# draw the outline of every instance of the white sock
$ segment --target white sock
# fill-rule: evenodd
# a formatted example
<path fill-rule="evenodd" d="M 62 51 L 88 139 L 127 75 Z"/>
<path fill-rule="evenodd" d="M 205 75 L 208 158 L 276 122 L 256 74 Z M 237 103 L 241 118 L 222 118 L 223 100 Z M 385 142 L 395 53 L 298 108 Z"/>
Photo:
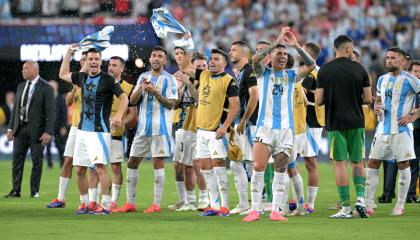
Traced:
<path fill-rule="evenodd" d="M 195 191 L 186 191 L 187 195 L 187 202 L 190 203 L 196 203 L 196 198 Z"/>
<path fill-rule="evenodd" d="M 59 185 L 58 200 L 63 201 L 65 200 L 65 195 L 69 184 L 70 178 L 62 177 L 60 175 L 59 181 Z"/>
<path fill-rule="evenodd" d="M 291 183 L 292 196 L 292 200 L 296 202 L 297 204 L 297 199 L 296 190 L 292 181 L 292 180 L 289 176 L 289 182 L 291 182 L 292 184 Z"/>
<path fill-rule="evenodd" d="M 289 195 L 290 185 L 290 181 L 289 177 L 285 177 L 285 190 L 280 199 L 280 209 L 284 212 L 289 209 L 288 203 Z"/>
<path fill-rule="evenodd" d="M 286 173 L 282 173 L 274 172 L 274 176 L 272 186 L 273 197 L 272 206 L 272 212 L 275 211 L 279 211 L 280 204 L 280 200 L 283 194 L 285 194 L 285 186 L 286 180 L 284 179 L 288 177 Z"/>
<path fill-rule="evenodd" d="M 296 175 L 292 177 L 292 183 L 294 187 L 296 195 L 296 200 L 297 204 L 303 206 L 304 202 L 304 196 L 303 185 L 303 181 L 301 176 L 298 172 Z"/>
<path fill-rule="evenodd" d="M 229 187 L 227 174 L 226 169 L 225 167 L 214 167 L 213 169 L 215 173 L 217 180 L 219 190 L 221 198 L 221 207 L 229 208 Z"/>
<path fill-rule="evenodd" d="M 209 201 L 208 196 L 207 190 L 200 190 L 199 193 L 199 200 L 202 201 L 207 202 Z"/>
<path fill-rule="evenodd" d="M 101 187 L 101 183 L 99 182 L 97 186 L 96 194 L 96 198 L 95 199 L 96 203 L 100 203 L 100 198 L 102 191 Z"/>
<path fill-rule="evenodd" d="M 126 188 L 127 202 L 133 204 L 137 203 L 136 202 L 137 183 L 138 181 L 138 169 L 133 169 L 127 168 Z"/>
<path fill-rule="evenodd" d="M 379 169 L 367 168 L 366 184 L 365 193 L 365 197 L 366 205 L 368 209 L 372 209 L 374 204 L 374 198 L 377 186 L 379 182 Z"/>
<path fill-rule="evenodd" d="M 396 207 L 400 208 L 404 208 L 404 203 L 405 203 L 409 188 L 411 180 L 411 171 L 410 167 L 405 168 L 407 169 L 402 170 L 398 170 L 399 175 L 398 182 L 398 200 L 396 206 Z"/>
<path fill-rule="evenodd" d="M 89 202 L 96 202 L 97 188 L 89 188 L 88 190 Z"/>
<path fill-rule="evenodd" d="M 186 193 L 185 182 L 183 181 L 176 181 L 176 189 L 178 194 L 179 202 L 184 203 L 186 202 Z"/>
<path fill-rule="evenodd" d="M 209 170 L 201 170 L 201 172 L 203 175 L 205 179 L 207 187 L 209 192 L 210 200 L 210 204 L 211 208 L 216 209 L 220 208 L 218 202 L 218 190 L 217 179 L 214 173 L 213 169 Z"/>
<path fill-rule="evenodd" d="M 87 207 L 89 204 L 89 199 L 88 194 L 84 194 L 86 195 L 80 195 L 80 200 L 81 204 L 85 204 Z"/>
<path fill-rule="evenodd" d="M 104 209 L 109 210 L 111 205 L 111 196 L 109 195 L 102 195 L 102 200 L 101 205 Z"/>
<path fill-rule="evenodd" d="M 241 162 L 233 161 L 231 161 L 230 166 L 234 174 L 235 186 L 237 190 L 239 199 L 239 206 L 243 208 L 249 208 L 248 197 L 248 180 L 245 169 L 244 168 Z"/>
<path fill-rule="evenodd" d="M 250 176 L 252 177 L 253 173 L 253 168 L 254 164 L 253 161 L 245 161 L 246 165 L 246 167 Z"/>
<path fill-rule="evenodd" d="M 119 198 L 121 190 L 121 185 L 117 185 L 113 183 L 112 184 L 112 202 L 114 203 L 118 203 Z"/>
<path fill-rule="evenodd" d="M 264 186 L 264 171 L 261 172 L 257 171 L 254 170 L 253 173 L 251 180 L 251 193 L 252 209 L 256 211 L 258 211 L 260 209 L 262 198 L 262 193 Z"/>
<path fill-rule="evenodd" d="M 160 206 L 164 188 L 165 178 L 165 172 L 164 168 L 160 169 L 155 169 L 154 172 L 154 201 L 152 201 Z"/>
<path fill-rule="evenodd" d="M 307 204 L 308 204 L 310 208 L 314 209 L 315 207 L 315 200 L 317 195 L 318 187 L 312 186 L 308 186 L 307 189 Z"/>

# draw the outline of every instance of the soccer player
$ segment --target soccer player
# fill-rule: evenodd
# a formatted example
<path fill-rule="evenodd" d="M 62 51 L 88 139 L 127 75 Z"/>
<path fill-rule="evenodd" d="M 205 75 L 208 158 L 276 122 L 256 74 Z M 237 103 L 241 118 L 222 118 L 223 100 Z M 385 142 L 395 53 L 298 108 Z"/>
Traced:
<path fill-rule="evenodd" d="M 394 155 L 397 162 L 399 175 L 398 182 L 398 200 L 391 214 L 392 215 L 404 215 L 404 204 L 406 200 L 411 178 L 411 174 L 409 160 L 414 159 L 415 155 L 413 141 L 413 134 L 410 126 L 407 126 L 408 121 L 403 117 L 410 113 L 413 107 L 416 95 L 420 92 L 420 82 L 416 77 L 403 70 L 403 65 L 404 53 L 397 47 L 387 49 L 386 62 L 388 73 L 379 77 L 377 85 L 377 95 L 374 108 L 375 114 L 380 115 L 380 121 L 377 127 L 370 154 L 368 164 L 366 187 L 366 203 L 369 214 L 373 214 L 373 208 L 374 196 L 379 180 L 379 168 L 382 160 L 392 159 Z"/>
<path fill-rule="evenodd" d="M 350 198 L 349 185 L 346 168 L 346 160 L 350 159 L 353 171 L 353 179 L 355 186 L 357 197 L 355 206 L 356 210 L 362 218 L 368 217 L 364 201 L 365 179 L 365 172 L 363 164 L 364 132 L 364 121 L 362 108 L 362 104 L 367 104 L 371 102 L 372 98 L 368 74 L 364 68 L 358 63 L 350 59 L 353 52 L 353 43 L 352 39 L 344 35 L 340 35 L 334 41 L 334 46 L 336 54 L 336 58 L 332 61 L 326 64 L 319 70 L 316 83 L 315 103 L 318 107 L 325 104 L 326 114 L 326 121 L 330 151 L 330 159 L 332 160 L 337 186 L 342 207 L 338 213 L 329 217 L 338 219 L 353 218 L 352 210 L 350 204 Z"/>
<path fill-rule="evenodd" d="M 411 181 L 406 201 L 408 203 L 420 203 L 416 195 L 416 187 L 419 176 L 419 172 L 420 144 L 420 120 L 416 120 L 415 123 L 413 118 L 413 126 L 414 130 L 413 132 L 415 152 L 416 154 L 416 159 L 412 159 L 410 162 L 411 176 Z M 420 62 L 417 60 L 412 61 L 408 67 L 408 71 L 418 79 L 420 79 Z M 419 114 L 419 104 L 420 99 L 417 95 L 416 106 L 417 114 Z"/>
<path fill-rule="evenodd" d="M 121 164 L 124 160 L 124 151 L 123 138 L 126 124 L 132 120 L 134 116 L 136 109 L 135 105 L 129 105 L 129 112 L 125 111 L 123 117 L 121 127 L 111 128 L 111 136 L 110 159 L 111 168 L 113 173 L 112 186 L 111 206 L 111 210 L 117 209 L 117 205 L 121 189 L 123 178 Z M 108 66 L 108 74 L 112 76 L 119 85 L 123 91 L 129 97 L 131 93 L 134 86 L 127 82 L 122 79 L 122 74 L 124 71 L 126 63 L 124 59 L 118 56 L 114 56 L 110 58 Z M 120 102 L 118 98 L 114 96 L 111 111 L 111 118 L 115 116 L 118 111 L 119 106 Z"/>
<path fill-rule="evenodd" d="M 182 138 L 183 134 L 182 135 L 183 129 L 177 134 L 179 128 L 177 127 L 183 128 L 183 123 L 184 122 L 180 123 L 181 119 L 181 114 L 186 114 L 186 112 L 182 113 L 185 108 L 188 108 L 189 103 L 185 103 L 181 106 L 177 106 L 174 112 L 173 126 L 173 130 L 175 130 L 175 134 L 173 135 L 175 139 L 175 151 L 173 159 L 173 164 L 175 172 L 175 176 L 176 188 L 178 196 L 178 202 L 174 204 L 169 205 L 168 208 L 172 210 L 176 210 L 180 208 L 185 204 L 185 209 L 193 208 L 193 207 L 187 200 L 187 195 L 186 184 L 191 185 L 191 183 L 187 183 L 183 177 L 191 179 L 193 177 L 185 175 L 192 173 L 190 172 L 187 173 L 184 167 L 185 165 L 181 160 L 181 154 L 180 150 L 184 147 L 179 138 Z M 175 77 L 178 81 L 178 90 L 179 94 L 178 97 L 182 100 L 184 99 L 182 95 L 185 94 L 189 94 L 189 91 L 182 91 L 181 95 L 181 90 L 185 85 L 180 78 L 183 76 L 178 72 L 174 74 Z M 174 49 L 175 60 L 179 68 L 181 64 L 184 53 L 183 48 L 175 46 Z M 189 97 L 191 96 L 186 96 L 185 101 Z M 192 157 L 193 152 L 190 152 L 191 157 Z M 191 146 L 191 143 L 186 143 L 190 146 Z M 191 102 L 195 99 L 190 99 Z M 190 157 L 186 155 L 186 158 Z M 194 206 L 195 208 L 195 200 L 194 202 Z M 191 195 L 191 188 L 190 193 Z"/>
<path fill-rule="evenodd" d="M 273 156 L 275 169 L 272 186 L 273 194 L 273 199 L 270 220 L 275 221 L 288 221 L 279 210 L 280 200 L 285 190 L 285 178 L 287 178 L 286 169 L 292 152 L 293 144 L 293 115 L 292 111 L 294 86 L 296 82 L 315 68 L 314 60 L 301 48 L 289 27 L 283 27 L 275 42 L 263 51 L 253 56 L 253 66 L 258 78 L 259 98 L 259 112 L 253 150 L 254 162 L 254 170 L 251 181 L 251 185 L 252 211 L 241 221 L 249 222 L 258 220 L 260 214 L 258 211 L 260 205 L 264 174 L 268 161 L 271 155 Z M 287 44 L 296 49 L 305 64 L 297 69 L 286 69 L 287 57 L 286 47 L 280 43 L 284 41 Z M 270 53 L 271 64 L 271 68 L 267 67 L 264 70 L 262 60 Z"/>
<path fill-rule="evenodd" d="M 235 120 L 235 132 L 230 134 L 234 134 L 234 141 L 240 148 L 243 154 L 243 160 L 246 164 L 248 169 L 251 169 L 253 163 L 252 148 L 252 136 L 255 131 L 256 122 L 258 117 L 258 112 L 257 108 L 258 102 L 258 90 L 256 76 L 251 66 L 248 62 L 248 58 L 250 50 L 248 43 L 241 41 L 237 41 L 232 43 L 230 51 L 230 60 L 238 74 L 236 78 L 239 89 L 240 108 L 239 113 Z M 249 209 L 248 196 L 248 178 L 245 170 L 242 161 L 231 161 L 230 166 L 234 174 L 235 184 L 239 198 L 239 203 L 235 208 L 230 211 L 233 214 L 239 214 L 248 210 Z"/>
<path fill-rule="evenodd" d="M 97 49 L 88 49 L 86 63 L 88 72 L 70 72 L 70 60 L 77 46 L 73 44 L 66 53 L 61 66 L 59 77 L 68 82 L 80 86 L 82 95 L 82 108 L 81 117 L 76 136 L 73 165 L 77 166 L 77 174 L 81 179 L 86 178 L 86 171 L 89 166 L 95 165 L 96 169 L 101 185 L 103 195 L 101 205 L 95 212 L 97 214 L 109 214 L 111 205 L 111 197 L 109 193 L 109 177 L 106 166 L 109 160 L 109 145 L 111 140 L 110 131 L 110 125 L 118 128 L 121 124 L 121 120 L 128 103 L 127 97 L 112 77 L 106 73 L 102 72 L 100 68 L 102 63 L 101 54 Z M 87 187 L 83 183 L 79 187 L 81 204 L 77 213 L 83 214 L 88 212 L 87 206 L 88 202 Z M 113 98 L 113 94 L 119 97 L 120 103 L 117 114 L 112 119 L 110 124 L 110 115 Z"/>
<path fill-rule="evenodd" d="M 187 195 L 187 201 L 179 208 L 175 211 L 182 211 L 203 210 L 208 207 L 209 204 L 207 194 L 207 190 L 204 178 L 200 171 L 199 162 L 196 158 L 196 147 L 197 139 L 196 134 L 197 130 L 196 125 L 196 109 L 198 92 L 194 85 L 194 81 L 190 79 L 188 75 L 186 75 L 179 71 L 174 74 L 175 78 L 183 84 L 179 93 L 179 102 L 177 107 L 181 109 L 180 118 L 177 127 L 178 129 L 176 133 L 176 143 L 174 159 L 180 159 L 180 162 L 184 165 L 185 177 L 185 187 Z M 191 60 L 191 64 L 197 69 L 207 69 L 207 57 L 199 53 L 195 53 Z M 200 191 L 198 204 L 196 206 L 196 199 L 194 190 L 195 184 L 194 185 L 196 179 Z M 183 48 L 182 50 L 181 62 L 184 54 Z"/>
<path fill-rule="evenodd" d="M 317 65 L 315 69 L 302 80 L 302 86 L 308 103 L 306 107 L 306 131 L 296 136 L 296 142 L 297 152 L 304 158 L 305 166 L 308 172 L 307 199 L 307 204 L 305 207 L 308 213 L 314 212 L 315 206 L 315 201 L 318 190 L 319 178 L 317 166 L 317 157 L 319 148 L 318 144 L 320 144 L 323 127 L 325 124 L 325 106 L 315 106 L 314 95 L 316 87 L 316 79 L 319 68 Z M 320 48 L 316 43 L 309 42 L 303 45 L 303 49 L 316 61 L 320 53 Z"/>
<path fill-rule="evenodd" d="M 64 208 L 66 204 L 65 203 L 65 197 L 72 174 L 73 166 L 73 159 L 77 128 L 79 124 L 80 119 L 81 105 L 82 100 L 81 97 L 81 89 L 77 85 L 73 85 L 72 91 L 69 92 L 66 97 L 66 106 L 73 106 L 72 117 L 72 125 L 69 132 L 66 143 L 64 154 L 64 160 L 60 175 L 59 182 L 59 189 L 57 198 L 54 199 L 45 207 L 50 208 Z M 88 66 L 85 63 L 87 55 L 86 51 L 82 53 L 80 61 L 80 72 L 87 72 L 87 69 L 83 66 Z M 84 180 L 79 178 L 78 178 L 78 180 Z M 84 181 L 88 181 L 85 178 Z"/>
<path fill-rule="evenodd" d="M 143 213 L 156 213 L 161 211 L 161 202 L 164 186 L 165 179 L 164 160 L 171 155 L 171 140 L 173 109 L 178 99 L 178 95 L 176 79 L 162 68 L 167 62 L 167 51 L 161 46 L 155 46 L 152 51 L 149 60 L 151 66 L 151 70 L 141 74 L 131 95 L 130 100 L 130 104 L 139 104 L 138 127 L 137 132 L 132 145 L 128 165 L 126 181 L 127 203 L 120 208 L 115 210 L 115 212 L 136 212 L 136 199 L 138 176 L 138 167 L 143 159 L 150 156 L 152 157 L 154 172 L 154 196 L 153 203 Z"/>
<path fill-rule="evenodd" d="M 199 87 L 199 93 L 196 124 L 197 128 L 197 157 L 200 162 L 200 167 L 206 181 L 210 196 L 211 208 L 203 212 L 203 216 L 214 216 L 212 215 L 227 216 L 231 214 L 229 212 L 228 179 L 224 160 L 227 156 L 227 143 L 225 137 L 238 112 L 239 104 L 238 89 L 235 79 L 224 71 L 229 61 L 228 55 L 223 51 L 219 49 L 212 49 L 209 66 L 209 70 L 205 70 L 195 69 L 190 62 L 190 57 L 188 53 L 184 56 L 181 68 L 181 71 L 198 81 Z M 221 207 L 219 210 L 215 209 L 218 195 L 217 190 L 218 186 L 221 197 Z M 212 174 L 216 174 L 217 183 L 214 178 Z M 184 37 L 192 37 L 188 35 Z"/>

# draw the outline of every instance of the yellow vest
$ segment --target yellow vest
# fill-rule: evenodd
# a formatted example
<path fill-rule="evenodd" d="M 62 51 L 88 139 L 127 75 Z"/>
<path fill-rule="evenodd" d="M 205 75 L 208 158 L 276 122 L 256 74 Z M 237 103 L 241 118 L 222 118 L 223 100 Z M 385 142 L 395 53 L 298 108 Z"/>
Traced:
<path fill-rule="evenodd" d="M 82 88 L 78 87 L 74 95 L 74 101 L 72 105 L 72 126 L 77 127 L 78 127 L 80 121 L 81 113 L 82 98 L 81 93 L 81 89 Z"/>
<path fill-rule="evenodd" d="M 210 71 L 204 70 L 200 75 L 199 82 L 199 98 L 198 102 L 196 124 L 198 128 L 206 130 L 212 131 L 216 130 L 219 126 L 223 114 L 224 108 L 224 104 L 226 100 L 226 92 L 230 83 L 233 78 L 229 74 L 225 74 L 224 76 L 216 78 L 212 78 Z"/>
<path fill-rule="evenodd" d="M 294 131 L 294 135 L 297 135 L 306 131 L 306 116 L 307 112 L 306 111 L 306 107 L 304 102 L 304 98 L 303 94 L 304 94 L 302 87 L 302 82 L 297 82 L 294 89 L 293 104 L 293 111 Z"/>
<path fill-rule="evenodd" d="M 120 101 L 119 98 L 114 95 L 113 100 L 111 111 L 111 119 L 117 113 L 119 106 Z M 120 85 L 121 88 L 126 95 L 129 96 L 134 86 L 131 84 L 123 80 L 121 84 Z M 118 128 L 111 128 L 111 136 L 113 136 L 120 137 L 124 135 L 125 128 L 126 127 L 122 126 Z M 125 117 L 127 113 L 127 109 L 126 109 L 123 115 L 123 119 Z"/>
<path fill-rule="evenodd" d="M 197 128 L 196 121 L 197 112 L 197 108 L 194 106 L 190 106 L 185 110 L 186 112 L 186 114 L 183 127 L 184 130 L 193 131 L 191 132 L 196 132 Z"/>

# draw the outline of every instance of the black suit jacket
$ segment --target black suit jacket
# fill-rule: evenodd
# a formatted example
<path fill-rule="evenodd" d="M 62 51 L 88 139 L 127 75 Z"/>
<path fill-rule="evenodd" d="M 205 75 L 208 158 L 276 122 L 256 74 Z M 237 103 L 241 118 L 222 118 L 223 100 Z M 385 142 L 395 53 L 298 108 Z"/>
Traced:
<path fill-rule="evenodd" d="M 52 135 L 54 130 L 56 110 L 53 94 L 53 90 L 45 80 L 40 77 L 35 86 L 32 96 L 30 100 L 28 111 L 28 124 L 32 132 L 32 136 L 39 137 L 45 132 L 46 132 Z M 9 129 L 13 129 L 13 135 L 16 135 L 19 129 L 20 125 L 19 123 L 20 119 L 19 112 L 20 114 L 20 107 L 22 99 L 22 93 L 25 86 L 26 80 L 18 85 L 16 93 L 16 101 L 12 111 L 10 120 L 9 125 Z"/>

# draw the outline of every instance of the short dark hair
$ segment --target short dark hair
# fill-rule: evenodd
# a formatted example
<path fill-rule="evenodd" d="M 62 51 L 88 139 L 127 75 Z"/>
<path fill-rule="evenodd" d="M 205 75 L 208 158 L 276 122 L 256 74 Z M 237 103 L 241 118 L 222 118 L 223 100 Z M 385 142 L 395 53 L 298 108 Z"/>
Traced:
<path fill-rule="evenodd" d="M 287 52 L 288 57 L 287 62 L 285 67 L 287 68 L 285 69 L 289 69 L 293 67 L 294 65 L 294 59 L 292 55 L 288 53 Z"/>
<path fill-rule="evenodd" d="M 154 48 L 153 46 L 152 52 L 155 51 L 160 51 L 164 52 L 167 57 L 167 53 L 166 49 L 162 46 L 155 46 Z"/>
<path fill-rule="evenodd" d="M 257 42 L 257 46 L 259 44 L 271 45 L 270 44 L 269 42 L 264 40 L 261 40 Z"/>
<path fill-rule="evenodd" d="M 228 66 L 229 62 L 229 57 L 227 53 L 220 49 L 216 48 L 215 48 L 211 50 L 211 54 L 212 54 L 216 53 L 222 55 L 224 57 L 227 64 Z"/>
<path fill-rule="evenodd" d="M 179 46 L 175 46 L 173 50 L 175 53 L 175 50 L 179 49 L 183 51 L 181 52 L 185 52 L 185 49 Z"/>
<path fill-rule="evenodd" d="M 202 53 L 198 52 L 194 52 L 196 53 L 193 53 L 191 59 L 191 63 L 193 63 L 197 60 L 203 60 L 207 61 L 208 60 L 207 56 Z"/>
<path fill-rule="evenodd" d="M 318 44 L 317 44 L 313 42 L 309 42 L 304 45 L 310 52 L 310 54 L 314 59 L 315 57 L 315 59 L 319 57 L 321 50 Z"/>
<path fill-rule="evenodd" d="M 358 51 L 354 50 L 353 49 L 353 54 L 357 56 L 356 57 L 360 59 L 360 55 Z"/>
<path fill-rule="evenodd" d="M 353 43 L 353 41 L 349 36 L 345 35 L 341 35 L 336 38 L 335 37 L 334 44 L 334 48 L 336 49 L 340 48 L 343 44 L 349 43 Z"/>
<path fill-rule="evenodd" d="M 276 44 L 273 49 L 274 50 L 275 49 L 282 48 L 287 49 L 285 45 L 281 44 Z"/>
<path fill-rule="evenodd" d="M 413 70 L 414 66 L 420 66 L 420 61 L 416 60 L 415 60 L 411 62 L 408 68 L 408 71 L 411 72 Z"/>
<path fill-rule="evenodd" d="M 250 48 L 249 47 L 249 45 L 246 41 L 238 40 L 240 41 L 236 41 L 231 44 L 233 46 L 234 45 L 238 45 L 245 48 L 246 47 Z"/>
<path fill-rule="evenodd" d="M 398 47 L 391 47 L 387 49 L 387 52 L 391 52 L 389 51 L 399 53 L 404 58 L 410 59 L 410 56 L 405 51 Z"/>
<path fill-rule="evenodd" d="M 126 62 L 122 57 L 118 56 L 113 56 L 109 59 L 118 60 L 119 60 L 122 66 L 125 66 L 126 64 Z"/>
<path fill-rule="evenodd" d="M 90 53 L 99 53 L 101 56 L 101 53 L 98 49 L 94 48 L 90 48 L 90 49 L 86 51 L 86 55 L 88 55 Z"/>
<path fill-rule="evenodd" d="M 83 51 L 81 55 L 83 55 L 87 56 L 88 51 Z"/>

